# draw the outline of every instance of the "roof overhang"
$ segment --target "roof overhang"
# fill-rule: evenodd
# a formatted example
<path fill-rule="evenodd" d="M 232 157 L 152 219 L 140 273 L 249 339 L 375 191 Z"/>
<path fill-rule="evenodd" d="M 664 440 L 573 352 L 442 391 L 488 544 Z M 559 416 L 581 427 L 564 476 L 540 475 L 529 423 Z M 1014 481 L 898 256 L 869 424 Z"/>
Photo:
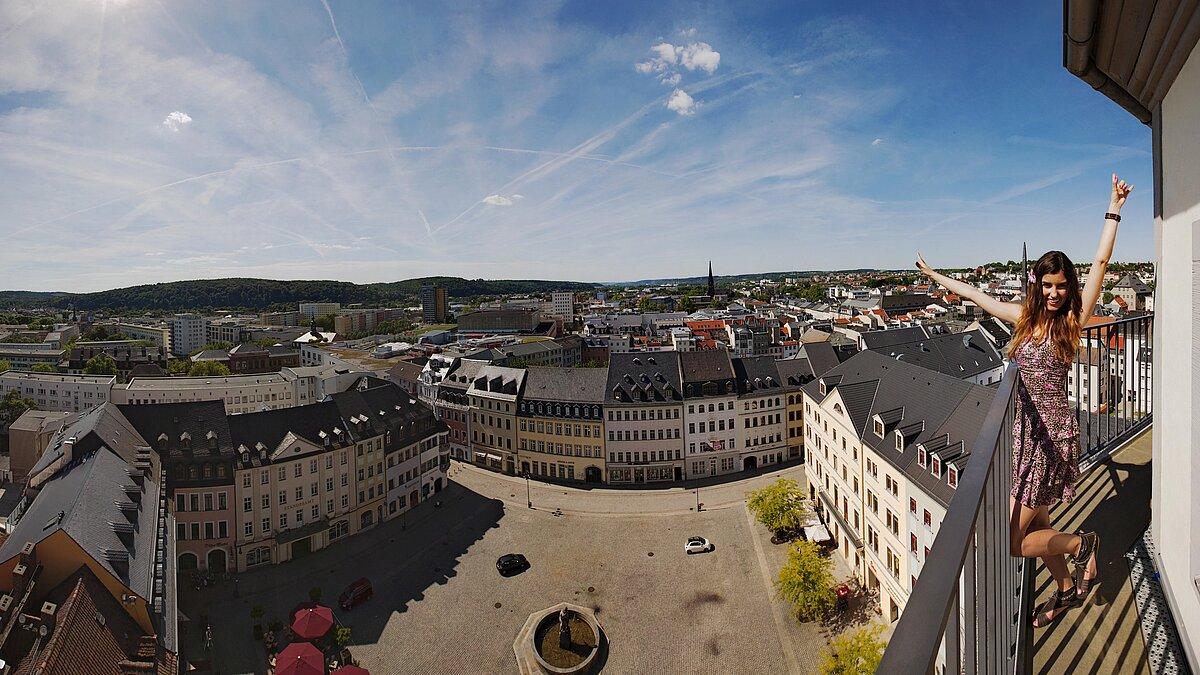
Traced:
<path fill-rule="evenodd" d="M 1146 0 L 1138 2 L 1125 2 L 1121 0 L 1064 0 L 1063 41 L 1063 65 L 1072 73 L 1115 102 L 1146 124 L 1152 123 L 1153 112 L 1161 102 L 1200 38 L 1200 0 Z"/>

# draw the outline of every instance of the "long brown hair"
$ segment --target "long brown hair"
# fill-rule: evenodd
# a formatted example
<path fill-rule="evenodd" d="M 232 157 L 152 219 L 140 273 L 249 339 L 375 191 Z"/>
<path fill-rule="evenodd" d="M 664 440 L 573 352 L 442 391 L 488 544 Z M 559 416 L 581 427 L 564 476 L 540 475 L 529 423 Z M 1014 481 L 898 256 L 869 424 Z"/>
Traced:
<path fill-rule="evenodd" d="M 1027 279 L 1027 292 L 1021 314 L 1014 329 L 1008 352 L 1011 357 L 1022 344 L 1032 339 L 1035 333 L 1048 334 L 1057 356 L 1064 361 L 1073 362 L 1081 333 L 1080 319 L 1082 308 L 1082 298 L 1077 273 L 1071 260 L 1062 251 L 1049 251 L 1036 261 L 1031 270 L 1032 281 Z M 1043 275 L 1064 273 L 1067 285 L 1066 297 L 1060 309 L 1052 314 L 1047 312 L 1045 299 L 1041 290 L 1041 282 Z"/>

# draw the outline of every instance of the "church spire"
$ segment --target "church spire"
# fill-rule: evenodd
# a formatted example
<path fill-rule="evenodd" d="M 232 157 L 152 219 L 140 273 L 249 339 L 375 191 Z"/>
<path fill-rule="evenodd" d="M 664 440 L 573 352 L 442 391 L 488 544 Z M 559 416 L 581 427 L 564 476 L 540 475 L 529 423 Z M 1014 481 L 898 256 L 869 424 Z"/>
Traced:
<path fill-rule="evenodd" d="M 712 264 L 710 259 L 709 263 L 708 276 L 708 294 L 711 299 L 715 298 L 715 283 L 712 270 Z"/>

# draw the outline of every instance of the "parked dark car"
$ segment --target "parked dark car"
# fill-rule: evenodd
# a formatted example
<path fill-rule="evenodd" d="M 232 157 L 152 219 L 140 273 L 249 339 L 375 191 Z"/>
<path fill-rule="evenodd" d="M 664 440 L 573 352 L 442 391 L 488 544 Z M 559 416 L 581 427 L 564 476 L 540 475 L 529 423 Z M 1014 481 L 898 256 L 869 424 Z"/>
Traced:
<path fill-rule="evenodd" d="M 373 588 L 370 581 L 365 577 L 357 580 L 349 585 L 342 593 L 339 597 L 339 606 L 344 610 L 348 611 L 370 598 L 373 594 Z"/>
<path fill-rule="evenodd" d="M 529 567 L 528 561 L 523 554 L 506 554 L 498 558 L 496 564 L 498 572 L 503 576 L 510 576 L 521 572 Z"/>

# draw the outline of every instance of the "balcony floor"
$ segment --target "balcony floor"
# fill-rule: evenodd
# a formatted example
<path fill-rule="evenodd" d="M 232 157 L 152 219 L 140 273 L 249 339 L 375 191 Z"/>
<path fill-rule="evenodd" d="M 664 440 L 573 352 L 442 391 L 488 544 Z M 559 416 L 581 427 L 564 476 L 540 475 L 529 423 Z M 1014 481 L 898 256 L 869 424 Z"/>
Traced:
<path fill-rule="evenodd" d="M 1150 673 L 1146 648 L 1125 554 L 1144 533 L 1150 521 L 1152 427 L 1082 478 L 1075 501 L 1052 511 L 1053 526 L 1061 531 L 1096 530 L 1101 536 L 1098 587 L 1093 590 L 1087 604 L 1069 612 L 1050 627 L 1034 633 L 1034 671 L 1040 673 L 1083 672 L 1098 673 Z M 1051 576 L 1040 563 L 1037 581 L 1037 603 L 1048 597 L 1053 585 Z"/>

